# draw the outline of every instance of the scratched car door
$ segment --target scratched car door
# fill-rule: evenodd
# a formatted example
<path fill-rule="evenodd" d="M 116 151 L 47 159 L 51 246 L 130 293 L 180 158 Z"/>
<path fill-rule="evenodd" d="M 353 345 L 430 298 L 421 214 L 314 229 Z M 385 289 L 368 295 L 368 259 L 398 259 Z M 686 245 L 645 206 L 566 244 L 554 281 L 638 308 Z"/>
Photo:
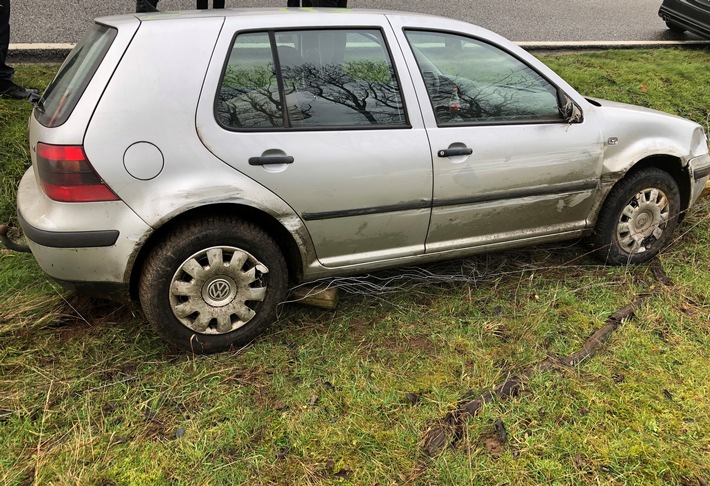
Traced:
<path fill-rule="evenodd" d="M 430 212 L 432 189 L 431 153 L 418 109 L 409 77 L 398 75 L 394 61 L 402 54 L 388 48 L 383 26 L 377 27 L 327 28 L 295 30 L 257 31 L 223 35 L 230 43 L 225 49 L 227 61 L 220 78 L 213 113 L 210 109 L 211 100 L 202 100 L 198 113 L 198 131 L 205 145 L 223 161 L 267 187 L 289 204 L 305 223 L 312 238 L 320 262 L 327 266 L 338 266 L 423 253 Z M 208 73 L 206 84 L 215 76 Z"/>
<path fill-rule="evenodd" d="M 601 132 L 593 118 L 564 121 L 560 111 L 560 94 L 555 86 L 517 57 L 483 40 L 450 33 L 411 29 L 404 32 L 421 74 L 427 94 L 421 97 L 429 110 L 427 127 L 434 157 L 434 194 L 431 227 L 427 240 L 427 251 L 495 244 L 516 240 L 530 241 L 562 234 L 572 236 L 586 227 L 588 214 L 596 198 L 602 166 Z"/>

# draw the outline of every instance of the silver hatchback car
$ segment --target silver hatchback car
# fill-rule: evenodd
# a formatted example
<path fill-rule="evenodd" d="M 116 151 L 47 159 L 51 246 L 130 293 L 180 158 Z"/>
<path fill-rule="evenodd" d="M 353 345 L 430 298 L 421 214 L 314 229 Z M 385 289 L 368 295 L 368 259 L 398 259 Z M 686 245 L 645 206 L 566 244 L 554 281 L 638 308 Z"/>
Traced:
<path fill-rule="evenodd" d="M 331 9 L 236 9 L 101 17 L 69 56 L 37 105 L 29 124 L 32 166 L 23 177 L 18 192 L 18 218 L 33 254 L 46 273 L 69 287 L 106 296 L 130 296 L 139 300 L 149 322 L 174 346 L 197 352 L 217 352 L 248 342 L 269 326 L 290 285 L 322 278 L 467 256 L 471 254 L 587 236 L 600 259 L 615 264 L 644 262 L 657 254 L 708 181 L 710 166 L 706 134 L 697 123 L 656 111 L 584 97 L 538 60 L 498 35 L 466 23 L 438 17 L 398 12 Z"/>

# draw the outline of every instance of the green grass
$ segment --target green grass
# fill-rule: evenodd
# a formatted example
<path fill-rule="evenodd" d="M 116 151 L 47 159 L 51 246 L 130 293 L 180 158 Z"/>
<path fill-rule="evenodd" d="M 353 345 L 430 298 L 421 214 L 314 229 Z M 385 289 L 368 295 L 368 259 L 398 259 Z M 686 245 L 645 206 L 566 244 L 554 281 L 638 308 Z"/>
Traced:
<path fill-rule="evenodd" d="M 659 257 L 673 284 L 664 287 L 654 277 L 651 266 L 602 267 L 586 256 L 583 246 L 572 244 L 487 255 L 454 265 L 448 275 L 469 275 L 468 281 L 435 284 L 405 279 L 401 290 L 365 295 L 344 292 L 336 311 L 289 306 L 272 331 L 246 349 L 214 356 L 192 356 L 172 351 L 149 329 L 137 308 L 67 294 L 43 276 L 30 255 L 0 251 L 0 463 L 0 484 L 332 484 L 576 484 L 699 484 L 710 479 L 710 356 L 710 198 L 705 196 L 683 222 L 676 243 Z M 690 117 L 706 125 L 710 106 L 710 51 L 658 50 L 543 56 L 544 60 L 585 94 L 658 108 Z M 486 405 L 481 413 L 467 421 L 461 441 L 434 458 L 423 457 L 419 450 L 425 430 L 465 397 L 475 396 L 547 357 L 574 353 L 611 313 L 648 291 L 652 294 L 632 319 L 624 323 L 597 355 L 578 366 L 534 374 L 520 396 Z M 0 222 L 14 221 L 14 189 L 28 162 L 26 131 L 29 104 L 1 100 L 0 111 L 2 125 Z M 57 66 L 18 66 L 18 82 L 44 87 Z M 497 418 L 504 422 L 508 435 L 504 445 L 493 440 Z"/>

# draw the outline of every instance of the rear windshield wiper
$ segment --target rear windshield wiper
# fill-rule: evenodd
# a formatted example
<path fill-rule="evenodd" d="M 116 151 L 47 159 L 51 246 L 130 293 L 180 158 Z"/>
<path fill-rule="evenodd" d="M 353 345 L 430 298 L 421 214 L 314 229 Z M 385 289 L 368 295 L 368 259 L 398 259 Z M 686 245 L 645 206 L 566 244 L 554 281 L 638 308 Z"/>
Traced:
<path fill-rule="evenodd" d="M 29 94 L 28 101 L 34 105 L 34 107 L 44 114 L 45 110 L 43 100 L 41 96 L 37 93 L 32 92 L 34 93 Z"/>

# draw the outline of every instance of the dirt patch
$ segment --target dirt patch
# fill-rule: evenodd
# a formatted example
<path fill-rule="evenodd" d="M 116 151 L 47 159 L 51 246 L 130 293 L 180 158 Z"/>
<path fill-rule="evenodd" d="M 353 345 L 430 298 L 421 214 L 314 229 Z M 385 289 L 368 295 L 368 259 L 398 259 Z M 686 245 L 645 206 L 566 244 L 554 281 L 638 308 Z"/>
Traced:
<path fill-rule="evenodd" d="M 63 300 L 63 304 L 56 311 L 55 316 L 48 327 L 55 329 L 58 341 L 62 343 L 78 338 L 82 338 L 91 333 L 101 332 L 102 328 L 108 325 L 112 326 L 135 319 L 136 315 L 132 305 L 113 302 L 76 294 Z"/>

